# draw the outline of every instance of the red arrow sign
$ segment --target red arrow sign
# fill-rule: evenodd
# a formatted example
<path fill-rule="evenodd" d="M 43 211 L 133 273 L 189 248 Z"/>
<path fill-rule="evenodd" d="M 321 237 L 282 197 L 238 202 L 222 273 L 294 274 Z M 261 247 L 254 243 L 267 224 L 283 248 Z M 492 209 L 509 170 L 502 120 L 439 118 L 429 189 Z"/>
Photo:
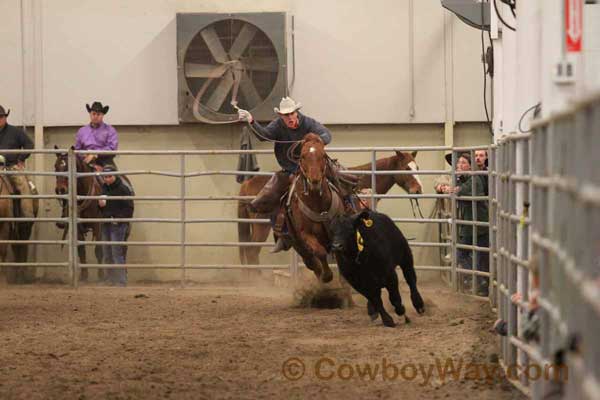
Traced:
<path fill-rule="evenodd" d="M 566 42 L 567 52 L 581 52 L 583 29 L 583 7 L 582 0 L 565 0 L 565 12 L 566 22 L 565 26 Z"/>

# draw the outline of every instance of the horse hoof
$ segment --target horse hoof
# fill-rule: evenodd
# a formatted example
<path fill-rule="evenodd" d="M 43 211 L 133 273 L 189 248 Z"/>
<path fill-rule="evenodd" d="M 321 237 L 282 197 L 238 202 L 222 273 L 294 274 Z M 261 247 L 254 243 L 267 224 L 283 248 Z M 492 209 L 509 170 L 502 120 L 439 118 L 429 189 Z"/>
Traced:
<path fill-rule="evenodd" d="M 323 283 L 328 283 L 332 281 L 333 277 L 333 275 L 331 271 L 327 271 L 329 272 L 326 272 L 321 275 L 321 279 Z"/>
<path fill-rule="evenodd" d="M 411 323 L 411 321 L 408 316 L 405 316 L 405 323 L 407 324 Z"/>
<path fill-rule="evenodd" d="M 419 313 L 417 314 L 423 315 L 425 312 L 425 308 L 423 307 L 419 308 L 418 308 L 415 310 Z"/>
<path fill-rule="evenodd" d="M 373 321 L 377 320 L 378 316 L 378 314 L 376 313 L 374 314 L 369 314 L 369 316 L 371 320 L 372 321 Z"/>

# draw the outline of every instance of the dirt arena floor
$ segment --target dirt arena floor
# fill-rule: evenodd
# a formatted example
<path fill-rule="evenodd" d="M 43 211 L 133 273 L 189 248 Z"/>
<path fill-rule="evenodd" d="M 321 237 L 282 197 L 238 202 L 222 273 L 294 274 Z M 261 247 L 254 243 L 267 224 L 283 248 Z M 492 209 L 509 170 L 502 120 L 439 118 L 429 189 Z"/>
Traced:
<path fill-rule="evenodd" d="M 428 282 L 420 285 L 428 310 L 425 316 L 417 316 L 411 305 L 406 305 L 412 324 L 399 323 L 396 328 L 384 328 L 379 321 L 371 322 L 366 314 L 365 301 L 357 295 L 355 308 L 339 310 L 308 309 L 296 306 L 289 290 L 269 286 L 195 285 L 184 288 L 166 285 L 114 288 L 90 286 L 74 289 L 58 286 L 0 287 L 0 399 L 253 399 L 288 398 L 369 399 L 373 398 L 416 399 L 525 399 L 502 375 L 496 352 L 496 338 L 490 331 L 493 320 L 488 304 L 474 298 L 455 294 L 441 284 Z M 403 299 L 408 300 L 407 292 L 403 290 Z"/>

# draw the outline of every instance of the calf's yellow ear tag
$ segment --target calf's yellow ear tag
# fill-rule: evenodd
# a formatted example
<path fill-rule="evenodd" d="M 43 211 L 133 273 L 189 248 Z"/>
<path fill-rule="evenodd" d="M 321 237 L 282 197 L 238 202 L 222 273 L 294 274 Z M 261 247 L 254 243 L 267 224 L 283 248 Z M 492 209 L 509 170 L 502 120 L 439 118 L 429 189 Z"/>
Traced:
<path fill-rule="evenodd" d="M 357 229 L 356 231 L 356 240 L 358 251 L 361 252 L 364 250 L 364 241 L 359 231 Z"/>
<path fill-rule="evenodd" d="M 365 226 L 369 228 L 373 226 L 373 220 L 369 219 L 364 219 L 363 221 Z"/>

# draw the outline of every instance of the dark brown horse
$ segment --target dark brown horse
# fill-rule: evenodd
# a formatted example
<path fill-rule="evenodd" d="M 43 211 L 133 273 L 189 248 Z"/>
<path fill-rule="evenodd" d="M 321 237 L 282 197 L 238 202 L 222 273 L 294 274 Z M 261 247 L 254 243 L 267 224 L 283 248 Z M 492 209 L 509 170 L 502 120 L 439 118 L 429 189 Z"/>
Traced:
<path fill-rule="evenodd" d="M 83 196 L 99 196 L 101 193 L 101 186 L 94 176 L 77 177 L 77 194 Z M 79 218 L 103 218 L 97 200 L 86 199 L 78 202 L 77 206 Z M 101 223 L 91 222 L 78 223 L 77 232 L 77 237 L 79 241 L 85 240 L 87 232 L 91 232 L 92 240 L 97 242 L 101 237 Z M 57 158 L 54 167 L 56 172 L 68 172 L 69 169 L 67 153 L 56 154 Z M 69 193 L 69 182 L 68 177 L 62 176 L 57 176 L 55 192 L 62 195 Z M 94 172 L 94 170 L 86 164 L 78 157 L 76 157 L 77 171 L 85 173 Z M 86 247 L 82 245 L 77 248 L 79 257 L 81 263 L 86 263 Z M 65 218 L 69 216 L 68 203 L 66 200 L 61 200 L 62 212 L 61 216 Z M 95 249 L 95 255 L 98 263 L 102 263 L 102 246 L 96 244 Z M 87 281 L 88 277 L 88 272 L 87 268 L 82 268 L 80 276 L 81 281 Z M 67 233 L 68 225 L 59 221 L 56 226 L 64 230 L 64 237 Z M 101 280 L 104 276 L 104 269 L 98 269 L 98 278 Z"/>
<path fill-rule="evenodd" d="M 328 168 L 327 157 L 324 143 L 317 134 L 308 133 L 302 142 L 299 163 L 299 169 L 294 178 L 287 202 L 289 209 L 287 215 L 288 226 L 294 248 L 302 258 L 306 266 L 313 271 L 319 280 L 324 283 L 331 282 L 333 275 L 327 261 L 328 250 L 331 240 L 329 230 L 329 225 L 333 217 L 344 212 L 343 202 L 340 195 L 331 186 L 327 178 Z"/>
<path fill-rule="evenodd" d="M 376 175 L 376 194 L 385 194 L 396 184 L 410 194 L 421 194 L 423 189 L 418 175 L 402 174 L 396 175 Z M 376 160 L 376 171 L 389 170 L 401 171 L 418 170 L 415 160 L 417 152 L 409 153 L 397 151 L 395 155 Z M 240 242 L 265 242 L 271 229 L 270 224 L 252 223 L 238 223 L 238 237 Z M 240 196 L 255 196 L 263 187 L 270 177 L 261 175 L 247 180 L 242 183 L 239 193 Z M 259 264 L 259 254 L 262 247 L 239 247 L 240 260 L 242 264 Z M 248 209 L 247 205 L 250 200 L 239 200 L 238 205 L 238 218 L 250 219 L 268 218 L 268 216 L 254 213 Z M 371 175 L 360 175 L 358 189 L 371 188 Z M 361 165 L 348 168 L 352 170 L 371 170 L 371 162 Z"/>

